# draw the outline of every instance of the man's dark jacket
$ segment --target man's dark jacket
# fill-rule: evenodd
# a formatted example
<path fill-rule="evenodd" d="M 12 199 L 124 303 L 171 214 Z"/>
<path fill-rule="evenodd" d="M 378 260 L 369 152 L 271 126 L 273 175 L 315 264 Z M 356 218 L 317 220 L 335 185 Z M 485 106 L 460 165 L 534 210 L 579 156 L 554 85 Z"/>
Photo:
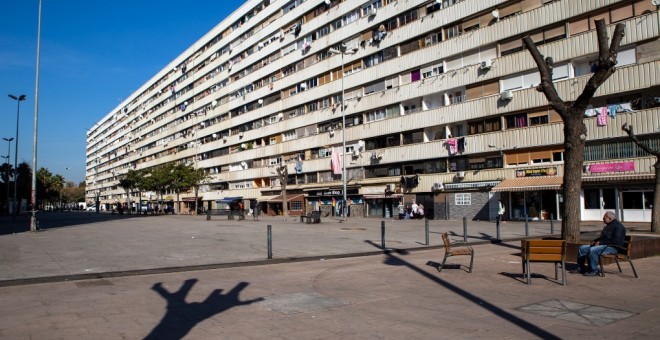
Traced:
<path fill-rule="evenodd" d="M 622 247 L 624 244 L 626 233 L 625 227 L 616 219 L 614 219 L 604 227 L 599 238 L 594 241 L 599 241 L 600 245 L 613 245 Z"/>

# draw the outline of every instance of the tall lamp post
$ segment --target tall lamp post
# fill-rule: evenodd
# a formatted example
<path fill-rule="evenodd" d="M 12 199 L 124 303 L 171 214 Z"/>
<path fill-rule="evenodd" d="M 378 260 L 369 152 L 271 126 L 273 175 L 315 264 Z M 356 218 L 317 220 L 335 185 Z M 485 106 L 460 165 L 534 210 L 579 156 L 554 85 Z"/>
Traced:
<path fill-rule="evenodd" d="M 11 142 L 15 139 L 13 138 L 4 138 L 2 139 L 8 142 L 8 153 L 6 157 L 2 155 L 2 157 L 6 159 L 7 169 L 6 168 L 7 182 L 6 181 L 7 189 L 7 201 L 8 213 L 11 213 L 10 208 L 9 201 L 10 197 L 9 195 L 10 191 L 9 186 L 10 179 L 9 181 L 10 175 L 9 166 L 10 158 Z M 16 186 L 16 180 L 14 175 L 14 186 Z M 16 171 L 14 166 L 14 172 Z M 15 197 L 14 200 L 15 202 Z"/>
<path fill-rule="evenodd" d="M 36 203 L 37 169 L 37 163 L 38 119 L 38 103 L 39 81 L 40 50 L 41 20 L 42 0 L 39 0 L 38 13 L 37 47 L 36 52 L 36 67 L 34 107 L 34 121 L 33 144 L 32 171 L 31 203 L 32 207 L 30 222 L 30 232 L 37 232 Z"/>
<path fill-rule="evenodd" d="M 20 102 L 26 100 L 26 95 L 15 96 L 11 94 L 7 95 L 12 99 L 17 101 L 17 107 L 16 130 L 16 137 L 15 148 L 14 169 L 15 173 L 14 178 L 14 191 L 13 189 L 14 204 L 13 208 L 12 215 L 15 218 L 18 209 L 17 208 L 18 206 L 16 202 L 17 198 L 17 180 L 18 176 L 17 167 L 18 145 L 19 128 L 20 106 Z"/>
<path fill-rule="evenodd" d="M 346 136 L 345 132 L 346 128 L 345 113 L 345 102 L 344 95 L 345 97 L 344 78 L 345 77 L 344 70 L 344 56 L 347 55 L 353 54 L 358 50 L 355 48 L 348 48 L 343 43 L 339 50 L 332 48 L 329 49 L 329 53 L 334 55 L 339 54 L 341 55 L 341 99 L 342 129 L 342 174 L 343 194 L 342 215 L 345 222 L 347 218 L 347 183 L 346 176 L 347 178 L 346 165 Z"/>

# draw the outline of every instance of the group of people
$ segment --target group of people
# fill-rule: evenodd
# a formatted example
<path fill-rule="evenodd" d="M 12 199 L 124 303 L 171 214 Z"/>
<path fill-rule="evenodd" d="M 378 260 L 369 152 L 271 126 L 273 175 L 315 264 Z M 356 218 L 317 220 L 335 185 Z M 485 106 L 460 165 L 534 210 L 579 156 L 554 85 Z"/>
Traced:
<path fill-rule="evenodd" d="M 413 199 L 412 205 L 406 205 L 405 207 L 402 201 L 399 202 L 398 210 L 399 208 L 399 219 L 403 220 L 404 219 L 420 219 L 424 218 L 424 207 L 421 203 L 417 204 Z"/>

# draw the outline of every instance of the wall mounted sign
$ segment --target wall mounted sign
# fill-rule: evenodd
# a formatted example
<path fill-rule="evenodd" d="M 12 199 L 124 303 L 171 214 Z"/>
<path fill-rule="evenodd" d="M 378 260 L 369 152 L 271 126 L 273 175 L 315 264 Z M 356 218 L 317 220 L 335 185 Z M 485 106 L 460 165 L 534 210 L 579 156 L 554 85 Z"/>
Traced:
<path fill-rule="evenodd" d="M 521 177 L 525 177 L 548 176 L 556 176 L 557 174 L 557 167 L 547 167 L 545 168 L 525 169 L 516 171 L 516 177 L 520 178 Z"/>
<path fill-rule="evenodd" d="M 590 164 L 587 168 L 587 172 L 595 173 L 614 172 L 620 172 L 635 171 L 635 165 L 633 161 L 628 161 L 626 162 L 607 163 L 601 164 Z"/>

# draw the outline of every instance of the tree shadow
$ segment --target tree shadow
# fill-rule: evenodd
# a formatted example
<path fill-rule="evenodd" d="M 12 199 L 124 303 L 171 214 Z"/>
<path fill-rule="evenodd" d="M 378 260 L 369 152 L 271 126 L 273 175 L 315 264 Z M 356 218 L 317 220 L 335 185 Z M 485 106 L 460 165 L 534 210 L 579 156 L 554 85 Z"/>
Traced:
<path fill-rule="evenodd" d="M 482 308 L 522 329 L 527 331 L 536 336 L 545 339 L 559 339 L 561 338 L 527 321 L 522 319 L 495 305 L 486 301 L 475 295 L 463 289 L 425 271 L 411 263 L 401 258 L 395 256 L 392 251 L 385 250 L 384 253 L 387 257 L 383 263 L 390 265 L 405 266 L 424 277 L 442 286 L 452 292 L 461 296 L 470 302 Z M 383 247 L 376 245 L 372 242 L 367 242 L 380 249 Z"/>
<path fill-rule="evenodd" d="M 154 284 L 151 289 L 155 291 L 167 301 L 166 313 L 156 327 L 144 338 L 145 340 L 166 339 L 181 339 L 189 333 L 192 328 L 201 322 L 215 315 L 223 312 L 233 307 L 255 303 L 263 300 L 263 298 L 251 299 L 253 300 L 240 301 L 238 296 L 243 289 L 247 287 L 249 283 L 245 282 L 241 282 L 226 294 L 222 295 L 222 289 L 215 289 L 203 302 L 185 302 L 186 297 L 198 279 L 190 279 L 185 281 L 179 290 L 175 292 L 170 292 L 163 287 L 161 282 Z"/>

